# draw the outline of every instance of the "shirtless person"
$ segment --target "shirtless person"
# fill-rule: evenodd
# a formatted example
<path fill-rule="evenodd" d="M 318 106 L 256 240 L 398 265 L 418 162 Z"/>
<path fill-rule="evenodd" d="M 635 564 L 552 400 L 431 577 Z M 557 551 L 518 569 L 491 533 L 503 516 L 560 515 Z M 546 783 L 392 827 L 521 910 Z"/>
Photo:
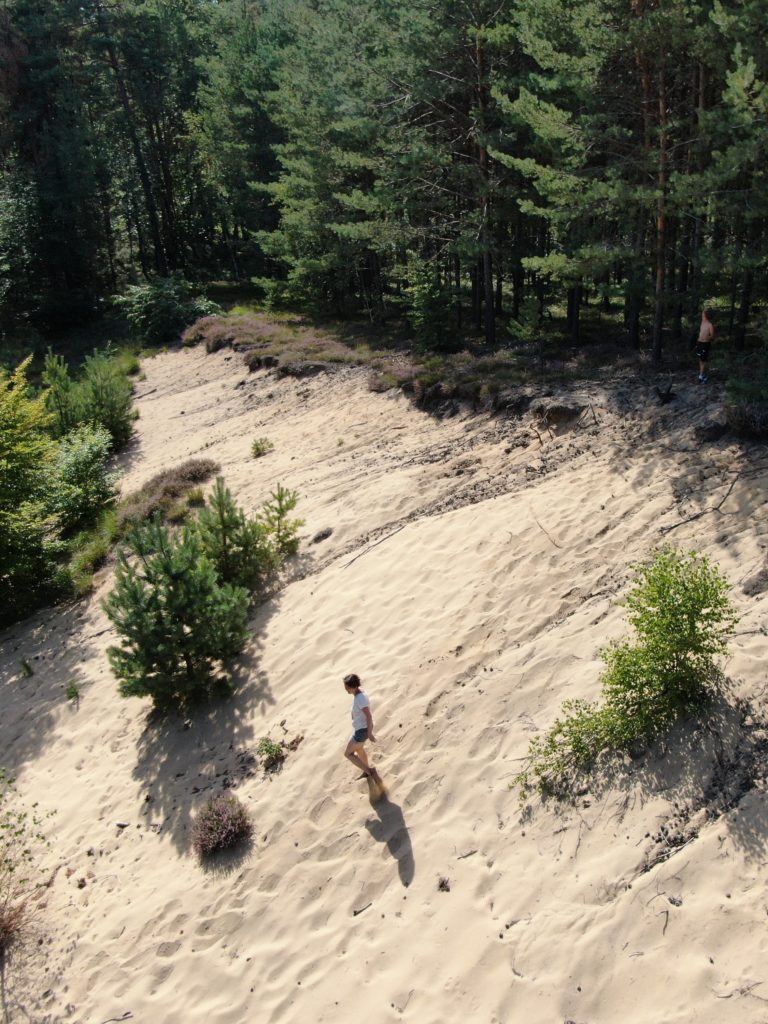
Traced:
<path fill-rule="evenodd" d="M 344 677 L 344 685 L 348 694 L 353 695 L 352 713 L 353 733 L 348 742 L 345 751 L 345 757 L 362 770 L 365 775 L 372 778 L 376 778 L 376 769 L 369 765 L 364 743 L 368 740 L 375 742 L 373 721 L 368 698 L 361 688 L 360 678 L 355 674 L 351 674 Z"/>
<path fill-rule="evenodd" d="M 699 335 L 696 347 L 696 351 L 699 361 L 699 374 L 698 379 L 699 383 L 707 383 L 707 372 L 710 355 L 711 344 L 715 336 L 715 328 L 712 322 L 712 310 L 706 307 L 702 313 L 702 317 Z"/>

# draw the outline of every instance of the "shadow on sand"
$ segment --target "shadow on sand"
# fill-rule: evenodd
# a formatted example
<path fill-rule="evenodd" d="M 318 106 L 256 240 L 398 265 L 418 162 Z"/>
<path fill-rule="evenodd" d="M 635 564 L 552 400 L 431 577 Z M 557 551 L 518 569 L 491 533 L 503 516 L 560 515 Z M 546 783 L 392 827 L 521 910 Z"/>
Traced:
<path fill-rule="evenodd" d="M 401 807 L 391 800 L 384 786 L 369 778 L 369 802 L 379 818 L 366 821 L 365 826 L 372 838 L 378 842 L 385 843 L 391 855 L 397 862 L 400 881 L 405 888 L 411 884 L 415 874 L 415 864 L 411 840 Z"/>

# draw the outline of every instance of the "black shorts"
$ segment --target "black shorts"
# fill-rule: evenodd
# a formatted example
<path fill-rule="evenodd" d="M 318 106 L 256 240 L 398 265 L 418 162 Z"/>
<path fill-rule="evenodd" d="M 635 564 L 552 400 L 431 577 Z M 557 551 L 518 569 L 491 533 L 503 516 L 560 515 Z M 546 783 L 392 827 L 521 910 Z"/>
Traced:
<path fill-rule="evenodd" d="M 356 729 L 352 737 L 356 743 L 361 743 L 367 741 L 368 737 L 368 728 Z"/>
<path fill-rule="evenodd" d="M 710 358 L 710 354 L 711 342 L 698 342 L 695 349 L 698 359 L 702 362 L 708 362 Z"/>

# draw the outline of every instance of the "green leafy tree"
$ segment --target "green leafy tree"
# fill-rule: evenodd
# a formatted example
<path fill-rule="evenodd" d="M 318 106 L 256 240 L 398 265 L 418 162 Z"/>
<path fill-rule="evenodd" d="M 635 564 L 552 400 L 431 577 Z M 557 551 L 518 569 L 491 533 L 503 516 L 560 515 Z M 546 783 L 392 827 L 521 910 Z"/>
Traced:
<path fill-rule="evenodd" d="M 104 606 L 118 633 L 122 644 L 109 648 L 108 656 L 122 696 L 150 697 L 157 708 L 184 707 L 226 688 L 222 678 L 215 675 L 215 665 L 241 651 L 247 637 L 248 590 L 220 582 L 215 564 L 205 552 L 198 533 L 185 527 L 174 535 L 158 522 L 135 526 L 128 537 L 128 549 L 119 555 L 115 587 Z"/>
<path fill-rule="evenodd" d="M 92 523 L 115 498 L 116 475 L 108 472 L 107 466 L 112 446 L 112 436 L 103 426 L 81 425 L 63 437 L 58 445 L 55 460 L 52 467 L 46 502 L 48 509 L 57 519 L 61 530 L 70 531 L 76 527 Z"/>

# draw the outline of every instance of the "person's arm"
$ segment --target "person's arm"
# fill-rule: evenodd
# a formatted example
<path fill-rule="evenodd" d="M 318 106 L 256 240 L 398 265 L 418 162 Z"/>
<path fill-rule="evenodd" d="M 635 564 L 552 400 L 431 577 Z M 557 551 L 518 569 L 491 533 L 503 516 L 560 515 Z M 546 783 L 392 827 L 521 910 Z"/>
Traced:
<path fill-rule="evenodd" d="M 368 732 L 368 738 L 373 742 L 377 742 L 374 733 L 374 728 L 372 716 L 369 705 L 361 708 L 366 719 Z"/>

